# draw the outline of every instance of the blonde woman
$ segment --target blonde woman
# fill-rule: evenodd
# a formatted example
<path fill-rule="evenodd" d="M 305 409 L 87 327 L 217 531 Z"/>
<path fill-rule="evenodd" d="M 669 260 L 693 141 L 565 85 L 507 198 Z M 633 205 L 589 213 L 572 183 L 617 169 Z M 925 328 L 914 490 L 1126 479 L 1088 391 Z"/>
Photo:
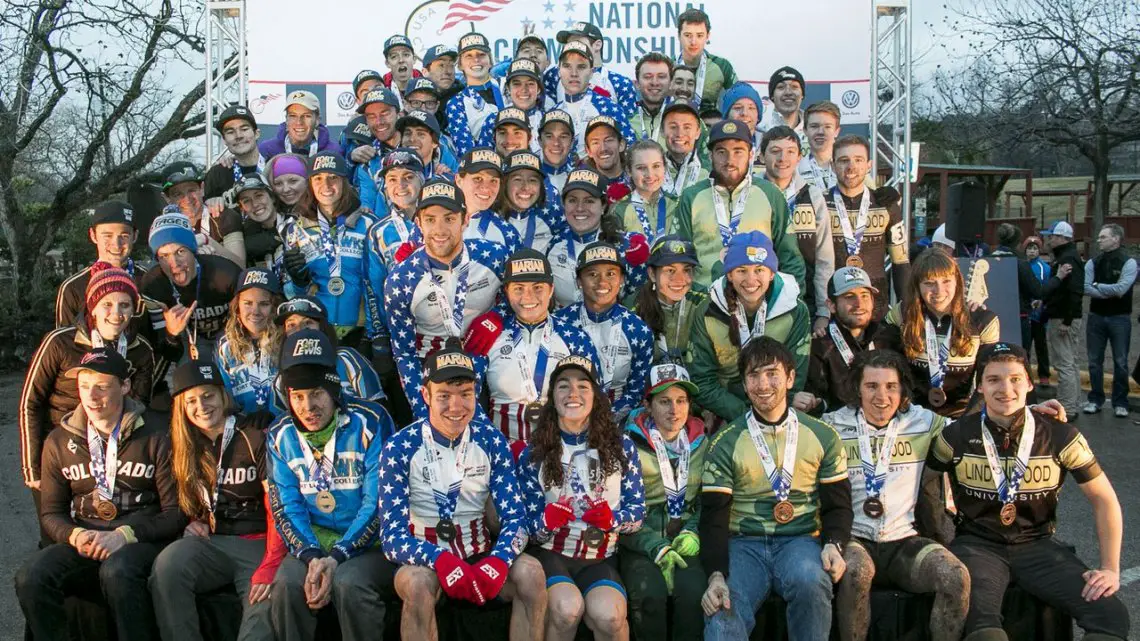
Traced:
<path fill-rule="evenodd" d="M 279 353 L 284 331 L 274 321 L 275 310 L 282 298 L 279 281 L 272 271 L 264 268 L 248 268 L 240 274 L 223 335 L 217 344 L 215 360 L 220 369 L 225 387 L 241 410 L 260 426 L 265 427 L 276 411 L 272 402 L 273 382 L 278 370 Z"/>

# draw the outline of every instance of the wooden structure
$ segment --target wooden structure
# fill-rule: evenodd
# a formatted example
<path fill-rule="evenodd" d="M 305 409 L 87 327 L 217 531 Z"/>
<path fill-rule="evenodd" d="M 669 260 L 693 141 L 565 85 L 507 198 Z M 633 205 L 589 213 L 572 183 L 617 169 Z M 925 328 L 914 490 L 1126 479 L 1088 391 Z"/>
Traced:
<path fill-rule="evenodd" d="M 996 228 L 996 223 L 991 227 L 991 221 L 996 220 L 998 198 L 1010 178 L 1024 178 L 1027 187 L 1022 197 L 1027 211 L 1032 210 L 1032 203 L 1035 193 L 1032 188 L 1033 174 L 1032 169 L 1005 167 L 974 165 L 930 164 L 922 163 L 918 169 L 916 187 L 916 193 L 923 187 L 936 190 L 938 201 L 937 210 L 928 212 L 927 229 L 932 230 L 945 220 L 945 213 L 949 208 L 948 198 L 950 184 L 971 179 L 977 180 L 985 186 L 987 195 L 986 228 L 985 238 L 986 242 L 992 243 Z"/>

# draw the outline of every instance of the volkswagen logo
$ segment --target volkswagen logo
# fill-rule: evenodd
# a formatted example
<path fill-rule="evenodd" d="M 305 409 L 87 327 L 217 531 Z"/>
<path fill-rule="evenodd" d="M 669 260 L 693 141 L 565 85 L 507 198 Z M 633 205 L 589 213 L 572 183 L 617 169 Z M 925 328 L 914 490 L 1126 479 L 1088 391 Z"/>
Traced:
<path fill-rule="evenodd" d="M 355 95 L 351 92 L 346 91 L 340 93 L 337 98 L 337 103 L 341 110 L 350 110 L 355 106 L 356 100 Z M 846 96 L 845 94 L 844 99 L 846 105 Z"/>
<path fill-rule="evenodd" d="M 847 90 L 842 94 L 841 101 L 843 106 L 849 109 L 852 109 L 859 105 L 860 99 L 859 93 L 855 90 Z"/>

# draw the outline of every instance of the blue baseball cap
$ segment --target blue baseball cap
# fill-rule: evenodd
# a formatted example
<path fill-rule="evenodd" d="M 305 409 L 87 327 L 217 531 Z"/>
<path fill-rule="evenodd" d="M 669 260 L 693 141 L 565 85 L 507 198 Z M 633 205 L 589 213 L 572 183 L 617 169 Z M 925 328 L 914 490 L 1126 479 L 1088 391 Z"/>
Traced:
<path fill-rule="evenodd" d="M 726 273 L 738 267 L 753 264 L 757 264 L 767 267 L 774 272 L 778 271 L 778 260 L 772 242 L 768 236 L 758 230 L 734 235 L 729 242 L 723 264 Z"/>
<path fill-rule="evenodd" d="M 455 48 L 444 44 L 431 46 L 425 53 L 423 57 L 423 68 L 427 70 L 433 62 L 442 57 L 448 57 L 452 58 L 453 62 L 457 60 L 458 54 Z"/>

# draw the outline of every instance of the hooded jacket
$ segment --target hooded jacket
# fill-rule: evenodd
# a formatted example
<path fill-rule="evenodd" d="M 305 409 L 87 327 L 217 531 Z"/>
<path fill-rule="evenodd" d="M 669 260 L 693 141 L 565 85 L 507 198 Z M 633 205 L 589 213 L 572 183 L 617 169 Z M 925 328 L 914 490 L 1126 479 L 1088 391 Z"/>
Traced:
<path fill-rule="evenodd" d="M 725 294 L 727 279 L 722 277 L 713 283 L 708 301 L 696 310 L 689 347 L 690 359 L 689 370 L 693 381 L 700 389 L 694 400 L 701 407 L 728 421 L 734 420 L 748 410 L 749 404 L 738 369 L 740 347 L 733 345 L 730 339 L 730 330 L 734 321 L 728 310 Z M 794 391 L 802 391 L 806 382 L 810 349 L 811 327 L 810 312 L 800 299 L 800 287 L 789 274 L 778 272 L 771 281 L 766 297 L 768 307 L 764 334 L 781 342 L 793 352 L 796 365 Z"/>
<path fill-rule="evenodd" d="M 1073 320 L 1079 320 L 1083 315 L 1084 277 L 1085 266 L 1079 255 L 1076 244 L 1070 242 L 1053 249 L 1054 259 L 1052 278 L 1043 286 L 1044 302 L 1048 318 L 1059 321 L 1065 325 L 1071 325 Z M 1067 278 L 1063 280 L 1055 277 L 1058 269 L 1065 264 L 1071 264 L 1072 271 Z"/>
<path fill-rule="evenodd" d="M 21 395 L 18 423 L 20 429 L 22 470 L 25 482 L 40 481 L 41 454 L 45 439 L 69 412 L 75 410 L 80 403 L 76 378 L 64 377 L 67 371 L 78 364 L 84 355 L 92 349 L 90 335 L 81 317 L 75 325 L 54 330 L 46 335 L 31 361 Z M 126 357 L 133 367 L 130 395 L 145 405 L 150 402 L 155 364 L 155 355 L 150 342 L 128 330 L 128 345 Z"/>
<path fill-rule="evenodd" d="M 287 124 L 283 122 L 278 128 L 274 138 L 259 143 L 259 150 L 263 157 L 268 159 L 278 154 L 286 152 Z M 343 155 L 343 150 L 340 144 L 332 140 L 328 129 L 324 124 L 318 124 L 316 132 L 317 151 L 331 151 Z M 316 152 L 310 153 L 309 149 L 302 148 L 291 150 L 304 156 L 312 156 Z"/>
<path fill-rule="evenodd" d="M 52 432 L 44 442 L 43 475 L 41 483 L 41 526 L 52 540 L 65 545 L 76 527 L 105 531 L 129 525 L 140 542 L 172 541 L 181 534 L 188 522 L 178 506 L 177 485 L 172 472 L 168 421 L 164 421 L 156 414 L 144 413 L 144 406 L 128 397 L 124 402 L 118 449 L 118 465 L 112 500 L 118 511 L 115 519 L 108 521 L 98 518 L 96 511 L 96 482 L 91 473 L 87 436 L 87 415 L 81 405 L 63 418 L 60 429 Z"/>

